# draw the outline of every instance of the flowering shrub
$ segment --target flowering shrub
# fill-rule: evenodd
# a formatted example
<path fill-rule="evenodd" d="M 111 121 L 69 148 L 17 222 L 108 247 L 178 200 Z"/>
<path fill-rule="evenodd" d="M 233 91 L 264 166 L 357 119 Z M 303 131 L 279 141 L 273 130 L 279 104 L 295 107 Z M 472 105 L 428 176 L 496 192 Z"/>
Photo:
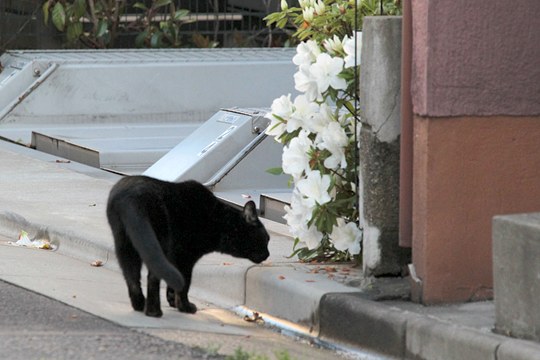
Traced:
<path fill-rule="evenodd" d="M 294 74 L 295 87 L 301 94 L 292 99 L 290 93 L 274 100 L 268 117 L 271 121 L 266 133 L 284 145 L 281 171 L 292 176 L 294 187 L 290 206 L 286 207 L 285 217 L 291 233 L 295 237 L 294 252 L 302 260 L 350 260 L 361 253 L 362 232 L 358 225 L 358 162 L 357 141 L 360 124 L 357 114 L 358 106 L 357 83 L 360 59 L 361 33 L 353 30 L 361 23 L 362 15 L 376 13 L 380 1 L 364 0 L 299 0 L 300 7 L 289 7 L 286 1 L 282 0 L 282 11 L 266 17 L 268 24 L 283 28 L 291 27 L 297 31 L 292 35 L 302 41 L 297 46 L 293 61 L 299 70 Z M 393 1 L 385 0 L 384 4 L 388 7 Z"/>

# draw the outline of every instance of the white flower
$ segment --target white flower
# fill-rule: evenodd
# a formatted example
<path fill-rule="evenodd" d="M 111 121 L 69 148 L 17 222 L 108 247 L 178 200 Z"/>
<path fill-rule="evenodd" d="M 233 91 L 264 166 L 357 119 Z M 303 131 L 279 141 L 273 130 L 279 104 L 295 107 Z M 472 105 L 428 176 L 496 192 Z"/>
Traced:
<path fill-rule="evenodd" d="M 331 122 L 317 135 L 320 139 L 317 146 L 322 149 L 327 149 L 332 154 L 324 162 L 324 166 L 329 169 L 346 168 L 347 164 L 344 150 L 348 142 L 348 138 L 342 126 L 337 122 Z"/>
<path fill-rule="evenodd" d="M 288 9 L 288 4 L 286 0 L 281 0 L 281 9 L 284 11 Z"/>
<path fill-rule="evenodd" d="M 309 133 L 305 130 L 302 130 L 297 137 L 293 138 L 288 145 L 284 147 L 282 155 L 282 166 L 284 173 L 292 175 L 294 179 L 300 178 L 305 171 L 309 171 L 309 160 L 310 160 L 308 152 L 313 145 L 312 141 L 308 137 Z"/>
<path fill-rule="evenodd" d="M 290 206 L 285 206 L 286 215 L 283 217 L 286 219 L 290 234 L 304 242 L 309 249 L 314 249 L 318 247 L 323 237 L 323 234 L 317 230 L 315 226 L 308 227 L 308 223 L 311 219 L 315 206 L 306 201 L 296 188 L 293 192 Z"/>
<path fill-rule="evenodd" d="M 303 17 L 306 22 L 310 22 L 313 20 L 315 12 L 315 8 L 313 7 L 307 7 L 302 10 Z"/>
<path fill-rule="evenodd" d="M 343 44 L 342 40 L 339 39 L 337 35 L 334 35 L 333 38 L 326 39 L 323 44 L 328 53 L 332 55 L 336 55 L 337 53 L 341 53 L 343 50 Z"/>
<path fill-rule="evenodd" d="M 314 206 L 303 200 L 303 196 L 299 193 L 297 189 L 294 189 L 292 194 L 290 206 L 285 206 L 286 215 L 283 217 L 287 222 L 289 226 L 292 235 L 297 236 L 297 232 L 303 228 L 307 227 L 308 222 L 311 220 L 314 208 Z"/>
<path fill-rule="evenodd" d="M 350 254 L 355 255 L 360 253 L 361 247 L 361 240 L 362 234 L 360 230 L 354 222 L 346 223 L 343 218 L 337 218 L 337 225 L 333 227 L 332 233 L 330 234 L 330 238 L 334 246 L 338 250 L 343 251 L 348 250 Z"/>
<path fill-rule="evenodd" d="M 293 111 L 293 104 L 290 99 L 291 95 L 289 93 L 287 96 L 283 95 L 281 97 L 274 100 L 271 107 L 271 111 L 267 113 L 265 117 L 270 119 L 271 123 L 269 125 L 266 130 L 266 134 L 277 138 L 281 136 L 286 130 L 287 120 L 291 115 Z"/>
<path fill-rule="evenodd" d="M 299 5 L 300 3 L 301 8 L 304 8 L 311 5 L 311 0 L 299 0 Z"/>
<path fill-rule="evenodd" d="M 337 57 L 332 57 L 326 53 L 323 53 L 318 56 L 316 61 L 309 69 L 312 78 L 317 84 L 318 92 L 323 93 L 330 87 L 337 90 L 344 90 L 347 86 L 345 79 L 338 76 L 343 71 L 344 59 Z"/>
<path fill-rule="evenodd" d="M 310 122 L 310 120 L 313 116 L 313 114 L 317 112 L 319 108 L 318 104 L 307 100 L 306 95 L 300 95 L 295 98 L 294 103 L 294 110 L 287 124 L 287 131 L 292 132 L 299 128 L 306 128 L 306 124 Z"/>
<path fill-rule="evenodd" d="M 317 83 L 313 77 L 311 76 L 310 67 L 309 65 L 303 65 L 299 67 L 299 71 L 294 74 L 295 85 L 295 89 L 299 91 L 304 93 L 309 101 L 312 101 L 318 99 L 322 99 L 320 92 L 318 91 L 318 87 Z"/>
<path fill-rule="evenodd" d="M 323 236 L 321 232 L 317 230 L 315 226 L 308 227 L 303 228 L 298 232 L 297 236 L 301 241 L 305 243 L 308 249 L 312 250 L 318 248 L 322 240 Z"/>
<path fill-rule="evenodd" d="M 362 32 L 355 32 L 352 38 L 347 36 L 343 39 L 343 49 L 346 55 L 344 59 L 345 63 L 345 68 L 354 67 L 355 65 L 355 58 L 356 60 L 356 65 L 360 65 L 361 58 L 362 38 Z"/>
<path fill-rule="evenodd" d="M 330 186 L 331 180 L 330 176 L 325 174 L 321 175 L 320 171 L 315 170 L 307 172 L 307 177 L 298 181 L 296 185 L 299 192 L 304 196 L 306 201 L 311 205 L 317 204 L 322 205 L 331 201 L 331 197 L 328 191 Z"/>
<path fill-rule="evenodd" d="M 274 116 L 270 113 L 267 113 L 265 117 L 271 119 L 271 121 L 265 131 L 267 135 L 276 137 L 275 138 L 275 140 L 279 142 L 279 138 L 286 130 L 286 122 L 283 121 L 279 118 Z"/>
<path fill-rule="evenodd" d="M 340 113 L 339 111 L 339 116 L 337 121 L 344 127 L 348 127 L 354 134 L 354 131 L 352 131 L 354 124 L 354 116 L 348 111 L 341 109 Z"/>
<path fill-rule="evenodd" d="M 324 130 L 324 129 L 330 122 L 334 120 L 332 110 L 330 106 L 326 103 L 322 103 L 319 108 L 319 111 L 314 113 L 308 122 L 305 123 L 305 128 L 312 133 L 318 133 Z"/>
<path fill-rule="evenodd" d="M 321 52 L 319 46 L 316 41 L 312 40 L 305 41 L 307 42 L 302 42 L 297 46 L 296 51 L 297 52 L 292 61 L 296 66 L 311 65 L 317 58 L 317 57 Z"/>
<path fill-rule="evenodd" d="M 325 13 L 326 8 L 324 2 L 321 0 L 319 0 L 315 2 L 314 1 L 313 5 L 315 12 L 317 15 L 321 15 Z"/>
<path fill-rule="evenodd" d="M 291 94 L 286 95 L 288 96 L 283 95 L 277 99 L 274 100 L 271 106 L 271 113 L 283 118 L 286 119 L 290 117 L 293 111 L 293 104 L 291 101 Z"/>

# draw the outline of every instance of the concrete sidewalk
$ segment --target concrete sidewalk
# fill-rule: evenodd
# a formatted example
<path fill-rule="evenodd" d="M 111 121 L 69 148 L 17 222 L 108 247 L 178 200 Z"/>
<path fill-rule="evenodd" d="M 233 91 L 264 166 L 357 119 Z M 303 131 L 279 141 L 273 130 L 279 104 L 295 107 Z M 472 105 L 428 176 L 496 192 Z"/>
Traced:
<path fill-rule="evenodd" d="M 270 248 L 271 258 L 258 267 L 246 261 L 219 254 L 208 255 L 196 265 L 191 293 L 195 297 L 241 312 L 257 311 L 264 314 L 267 321 L 306 337 L 354 348 L 363 348 L 397 358 L 436 359 L 540 359 L 540 344 L 506 337 L 490 332 L 494 325 L 494 307 L 492 302 L 474 303 L 446 306 L 424 307 L 406 301 L 407 282 L 399 279 L 364 279 L 359 269 L 346 265 L 306 265 L 286 257 L 291 253 L 292 242 L 283 226 L 266 222 L 271 235 Z M 15 241 L 21 229 L 27 231 L 31 238 L 47 238 L 58 247 L 58 252 L 87 262 L 101 260 L 113 271 L 119 270 L 114 256 L 112 239 L 105 215 L 105 209 L 108 193 L 118 176 L 78 164 L 72 163 L 10 143 L 0 141 L 0 234 Z"/>

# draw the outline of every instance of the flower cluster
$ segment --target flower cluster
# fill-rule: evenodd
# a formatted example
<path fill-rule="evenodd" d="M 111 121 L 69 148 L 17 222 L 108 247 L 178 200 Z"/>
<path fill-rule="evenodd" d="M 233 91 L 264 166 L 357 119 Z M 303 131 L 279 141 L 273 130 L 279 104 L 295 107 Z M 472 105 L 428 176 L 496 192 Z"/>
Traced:
<path fill-rule="evenodd" d="M 360 61 L 361 32 L 347 31 L 352 27 L 338 26 L 336 32 L 322 36 L 312 36 L 298 44 L 293 61 L 298 70 L 294 75 L 295 89 L 301 93 L 292 100 L 290 93 L 275 99 L 267 116 L 271 121 L 266 133 L 284 145 L 282 157 L 282 171 L 292 176 L 294 187 L 290 206 L 286 207 L 285 217 L 291 233 L 296 239 L 295 246 L 305 245 L 294 252 L 303 260 L 318 258 L 338 260 L 349 259 L 360 253 L 362 233 L 358 225 L 357 190 L 358 159 L 357 152 L 359 124 L 357 114 L 356 82 L 358 66 Z M 354 12 L 355 3 L 350 1 L 300 0 L 300 8 L 289 8 L 286 1 L 282 1 L 282 12 L 269 19 L 273 21 L 288 18 L 299 24 L 299 31 L 307 31 L 312 23 L 323 22 L 323 17 L 342 15 L 344 11 Z"/>

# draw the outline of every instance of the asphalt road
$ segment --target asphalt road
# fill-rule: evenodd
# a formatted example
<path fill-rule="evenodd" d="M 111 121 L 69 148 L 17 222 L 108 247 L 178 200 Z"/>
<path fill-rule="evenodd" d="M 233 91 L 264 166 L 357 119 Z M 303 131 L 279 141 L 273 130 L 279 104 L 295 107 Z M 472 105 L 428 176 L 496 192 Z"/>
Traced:
<path fill-rule="evenodd" d="M 172 341 L 168 341 L 126 328 L 46 297 L 5 282 L 0 280 L 0 359 L 115 359 L 218 359 L 223 357 L 206 354 L 201 350 L 192 348 Z"/>

